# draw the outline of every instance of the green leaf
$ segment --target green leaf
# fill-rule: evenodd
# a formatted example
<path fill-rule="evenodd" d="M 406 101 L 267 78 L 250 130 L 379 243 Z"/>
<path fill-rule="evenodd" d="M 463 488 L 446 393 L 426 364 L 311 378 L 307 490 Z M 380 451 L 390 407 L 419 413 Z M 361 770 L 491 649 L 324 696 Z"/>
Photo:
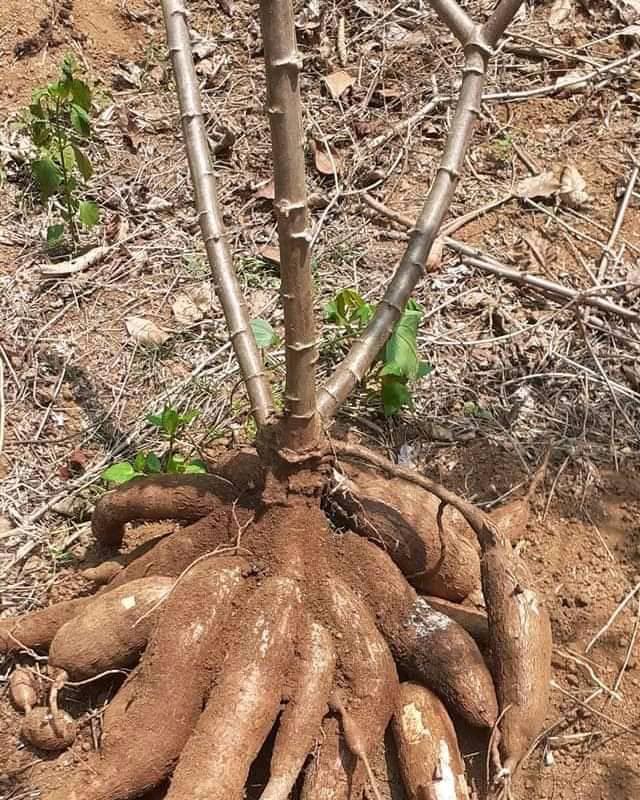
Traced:
<path fill-rule="evenodd" d="M 64 147 L 62 152 L 64 161 L 64 165 L 68 174 L 71 172 L 76 163 L 74 148 L 69 144 Z"/>
<path fill-rule="evenodd" d="M 404 379 L 406 378 L 403 368 L 399 365 L 394 362 L 390 362 L 392 363 L 385 364 L 379 373 L 381 377 L 388 376 L 392 376 Z"/>
<path fill-rule="evenodd" d="M 49 96 L 54 99 L 63 100 L 69 95 L 71 88 L 70 82 L 64 79 L 48 85 L 46 91 Z"/>
<path fill-rule="evenodd" d="M 416 378 L 419 379 L 424 377 L 430 374 L 434 369 L 432 365 L 427 362 L 421 361 L 419 364 L 417 373 Z"/>
<path fill-rule="evenodd" d="M 190 409 L 192 410 L 187 410 L 184 414 L 180 415 L 180 425 L 188 425 L 199 416 L 199 411 L 195 409 Z"/>
<path fill-rule="evenodd" d="M 418 326 L 423 314 L 421 309 L 410 306 L 411 300 L 401 318 L 398 322 L 384 350 L 383 360 L 385 364 L 393 363 L 400 372 L 394 372 L 394 374 L 402 374 L 406 379 L 413 380 L 418 376 L 420 362 L 417 349 L 417 334 Z"/>
<path fill-rule="evenodd" d="M 185 457 L 178 454 L 173 454 L 168 460 L 166 466 L 166 472 L 170 474 L 182 474 L 185 470 Z"/>
<path fill-rule="evenodd" d="M 91 91 L 88 85 L 80 79 L 73 79 L 71 82 L 71 91 L 74 103 L 88 113 L 91 108 Z"/>
<path fill-rule="evenodd" d="M 76 61 L 71 53 L 67 53 L 64 57 L 61 67 L 62 74 L 64 79 L 71 81 L 73 78 L 73 72 L 76 67 Z"/>
<path fill-rule="evenodd" d="M 31 138 L 35 146 L 39 148 L 45 148 L 50 144 L 52 136 L 51 128 L 46 120 L 34 119 L 31 124 Z"/>
<path fill-rule="evenodd" d="M 145 469 L 146 457 L 146 453 L 141 451 L 142 452 L 138 452 L 134 460 L 133 466 L 135 471 L 139 473 L 143 473 Z"/>
<path fill-rule="evenodd" d="M 40 192 L 41 197 L 44 202 L 58 191 L 62 181 L 62 177 L 59 169 L 55 163 L 49 158 L 33 160 L 31 166 L 33 176 Z"/>
<path fill-rule="evenodd" d="M 101 477 L 106 481 L 118 484 L 124 483 L 139 475 L 132 464 L 128 462 L 119 462 L 114 464 L 103 472 Z"/>
<path fill-rule="evenodd" d="M 78 188 L 78 183 L 74 176 L 69 176 L 68 174 L 66 184 L 66 188 L 69 193 L 73 192 Z M 78 202 L 75 198 L 71 198 L 73 202 L 74 208 L 76 211 L 78 207 Z"/>
<path fill-rule="evenodd" d="M 55 224 L 48 227 L 46 236 L 47 244 L 51 245 L 57 242 L 62 236 L 65 228 L 64 224 L 58 223 L 60 224 Z"/>
<path fill-rule="evenodd" d="M 88 115 L 84 108 L 75 103 L 72 104 L 70 116 L 71 122 L 75 130 L 83 137 L 88 138 L 90 134 L 90 124 Z"/>
<path fill-rule="evenodd" d="M 361 326 L 365 326 L 370 321 L 373 316 L 375 308 L 369 303 L 365 303 L 358 308 L 354 314 L 354 316 L 357 320 Z"/>
<path fill-rule="evenodd" d="M 99 208 L 93 201 L 81 201 L 79 205 L 79 210 L 78 210 L 80 221 L 85 227 L 90 228 L 94 226 L 98 223 L 100 216 Z"/>
<path fill-rule="evenodd" d="M 45 120 L 45 113 L 42 104 L 42 96 L 36 97 L 34 94 L 33 102 L 30 104 L 29 109 L 30 114 L 35 118 L 39 120 Z"/>
<path fill-rule="evenodd" d="M 405 383 L 400 379 L 394 376 L 389 376 L 383 379 L 382 388 L 382 394 L 383 408 L 385 416 L 394 416 L 403 406 L 411 405 L 411 396 Z"/>
<path fill-rule="evenodd" d="M 463 406 L 463 415 L 465 416 L 488 420 L 492 420 L 492 416 L 491 412 L 473 401 L 466 401 Z"/>
<path fill-rule="evenodd" d="M 192 460 L 185 465 L 184 472 L 187 474 L 198 474 L 207 473 L 207 468 L 205 463 L 199 460 Z"/>
<path fill-rule="evenodd" d="M 251 328 L 258 348 L 263 349 L 267 349 L 278 344 L 279 340 L 278 336 L 268 321 L 259 318 L 251 321 Z"/>
<path fill-rule="evenodd" d="M 153 451 L 147 454 L 144 467 L 144 472 L 148 474 L 157 474 L 162 472 L 162 466 L 161 462 L 159 458 Z"/>
<path fill-rule="evenodd" d="M 337 307 L 337 303 L 334 299 L 325 305 L 324 310 L 324 315 L 326 320 L 330 322 L 337 322 L 337 313 L 338 315 Z"/>
<path fill-rule="evenodd" d="M 84 180 L 88 180 L 93 174 L 93 168 L 86 154 L 76 146 L 72 145 L 75 158 L 76 164 Z"/>
<path fill-rule="evenodd" d="M 146 417 L 146 421 L 152 425 L 161 429 L 162 425 L 162 416 L 156 415 L 151 414 Z"/>
<path fill-rule="evenodd" d="M 161 425 L 162 429 L 166 436 L 170 438 L 174 437 L 177 432 L 179 426 L 180 420 L 177 410 L 170 406 L 165 406 L 165 407 L 162 413 Z"/>
<path fill-rule="evenodd" d="M 335 299 L 325 306 L 325 318 L 329 321 L 342 326 L 348 328 L 354 323 L 361 327 L 368 322 L 373 314 L 373 307 L 364 300 L 354 289 L 346 288 L 337 293 Z"/>

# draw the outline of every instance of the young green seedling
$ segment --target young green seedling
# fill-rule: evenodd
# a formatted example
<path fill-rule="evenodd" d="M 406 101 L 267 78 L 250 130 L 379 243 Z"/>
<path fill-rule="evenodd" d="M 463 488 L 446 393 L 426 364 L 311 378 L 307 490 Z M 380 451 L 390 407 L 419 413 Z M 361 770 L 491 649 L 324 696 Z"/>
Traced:
<path fill-rule="evenodd" d="M 97 204 L 83 196 L 86 184 L 93 174 L 93 168 L 87 150 L 91 135 L 90 116 L 92 101 L 92 94 L 89 85 L 75 75 L 75 64 L 72 56 L 66 56 L 63 61 L 59 80 L 35 91 L 25 119 L 29 134 L 38 156 L 31 161 L 32 176 L 43 204 L 53 201 L 53 208 L 59 211 L 63 221 L 50 225 L 47 230 L 47 244 L 52 245 L 58 243 L 64 233 L 67 226 L 75 248 L 79 241 L 79 225 L 90 230 L 99 220 L 100 214 Z"/>
<path fill-rule="evenodd" d="M 148 423 L 155 427 L 168 444 L 166 452 L 160 456 L 152 451 L 139 451 L 133 461 L 116 462 L 102 473 L 102 479 L 108 482 L 119 484 L 143 475 L 166 474 L 191 474 L 207 472 L 206 464 L 199 459 L 190 459 L 175 450 L 176 443 L 180 441 L 190 423 L 195 420 L 199 412 L 191 409 L 182 414 L 172 406 L 166 405 L 161 413 L 148 415 L 146 419 Z"/>

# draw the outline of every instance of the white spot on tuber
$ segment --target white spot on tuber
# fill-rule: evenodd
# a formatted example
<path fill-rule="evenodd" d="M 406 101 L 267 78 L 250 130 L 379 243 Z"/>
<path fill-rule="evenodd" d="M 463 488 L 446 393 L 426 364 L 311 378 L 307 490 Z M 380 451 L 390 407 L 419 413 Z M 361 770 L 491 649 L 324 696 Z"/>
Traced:
<path fill-rule="evenodd" d="M 135 596 L 131 595 L 126 597 L 122 599 L 121 604 L 127 611 L 136 606 L 136 601 Z"/>
<path fill-rule="evenodd" d="M 456 800 L 458 796 L 456 789 L 456 785 L 457 781 L 452 768 L 450 751 L 447 743 L 445 739 L 441 739 L 439 743 L 438 754 L 438 764 L 436 770 L 437 775 L 432 784 L 433 794 L 434 800 Z"/>
<path fill-rule="evenodd" d="M 205 626 L 200 622 L 196 622 L 191 629 L 191 639 L 195 642 L 199 641 L 202 637 L 205 630 Z"/>
<path fill-rule="evenodd" d="M 407 741 L 412 744 L 419 743 L 425 736 L 431 738 L 431 733 L 428 727 L 424 725 L 422 714 L 419 708 L 415 703 L 411 702 L 403 706 L 401 720 L 402 728 Z"/>
<path fill-rule="evenodd" d="M 408 619 L 409 626 L 414 628 L 418 635 L 423 636 L 429 636 L 437 631 L 447 629 L 451 623 L 451 619 L 446 615 L 431 608 L 423 598 L 418 597 L 414 605 L 414 609 Z"/>
<path fill-rule="evenodd" d="M 271 633 L 268 622 L 265 619 L 261 614 L 256 621 L 255 630 L 259 637 L 259 651 L 261 658 L 265 657 L 271 643 Z"/>
<path fill-rule="evenodd" d="M 516 599 L 517 603 L 521 626 L 526 626 L 528 621 L 527 618 L 529 613 L 533 613 L 537 615 L 540 613 L 538 596 L 535 592 L 529 589 L 524 589 L 516 595 Z"/>

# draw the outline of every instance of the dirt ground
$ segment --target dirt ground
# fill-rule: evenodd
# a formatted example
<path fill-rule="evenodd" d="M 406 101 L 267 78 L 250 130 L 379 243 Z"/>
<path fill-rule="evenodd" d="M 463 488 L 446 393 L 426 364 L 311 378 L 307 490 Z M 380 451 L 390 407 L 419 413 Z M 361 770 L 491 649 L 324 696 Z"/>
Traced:
<path fill-rule="evenodd" d="M 218 305 L 208 291 L 208 270 L 196 222 L 158 2 L 146 0 L 5 1 L 0 10 L 0 351 L 4 443 L 0 455 L 0 613 L 10 615 L 89 590 L 73 571 L 92 562 L 92 543 L 86 520 L 107 464 L 159 443 L 143 417 L 168 402 L 202 412 L 188 434 L 191 452 L 208 459 L 251 438 L 253 430 Z M 336 429 L 432 476 L 486 507 L 523 489 L 550 447 L 548 474 L 534 501 L 535 516 L 518 543 L 550 605 L 554 637 L 554 678 L 546 727 L 519 780 L 515 797 L 537 800 L 636 800 L 640 795 L 640 599 L 640 339 L 638 322 L 538 293 L 488 275 L 446 250 L 441 265 L 415 292 L 426 311 L 419 333 L 420 352 L 436 369 L 414 389 L 414 408 L 385 420 L 368 384 L 345 405 Z M 640 42 L 632 3 L 570 2 L 524 6 L 490 72 L 485 104 L 450 215 L 452 220 L 500 198 L 511 198 L 452 234 L 497 260 L 640 313 L 640 181 L 631 196 L 618 233 L 607 246 L 634 163 L 640 131 Z M 458 87 L 462 53 L 426 6 L 363 1 L 296 4 L 297 29 L 305 63 L 302 82 L 307 140 L 332 152 L 338 174 L 324 174 L 310 153 L 308 180 L 317 235 L 314 262 L 319 314 L 338 289 L 350 285 L 374 303 L 402 252 L 406 229 L 366 205 L 365 192 L 410 218 L 416 214 L 433 173 L 452 111 L 450 101 L 387 137 L 436 95 L 447 97 Z M 189 3 L 200 55 L 198 70 L 234 258 L 252 313 L 281 330 L 277 268 L 263 250 L 275 244 L 260 42 L 253 6 L 241 0 L 195 0 Z M 94 88 L 94 174 L 87 192 L 101 206 L 102 222 L 83 244 L 115 244 L 106 257 L 90 269 L 60 280 L 43 279 L 39 266 L 52 260 L 43 240 L 53 212 L 41 206 L 30 186 L 20 116 L 33 90 L 54 77 L 66 52 L 72 52 Z M 36 798 L 28 777 L 51 757 L 31 750 L 19 740 L 20 719 L 3 692 L 13 661 L 0 670 L 0 800 Z M 573 209 L 559 197 L 513 199 L 516 183 L 547 169 L 559 172 L 572 164 L 584 178 L 590 201 Z M 84 720 L 77 746 L 58 757 L 58 766 L 70 769 L 97 743 L 99 711 L 115 687 L 109 681 L 66 700 L 69 710 Z M 150 320 L 169 335 L 158 348 L 135 340 L 124 324 L 131 316 Z M 325 325 L 321 349 L 324 375 L 342 351 L 334 330 Z M 354 82 L 338 99 L 330 97 L 324 77 L 345 70 Z M 187 320 L 176 312 L 176 301 L 204 296 L 204 312 Z M 593 75 L 586 85 L 562 89 L 555 82 L 576 70 Z M 271 376 L 282 378 L 282 348 L 266 354 Z M 130 546 L 165 529 L 149 525 L 131 535 Z M 481 19 L 491 5 L 474 0 L 465 7 Z M 340 18 L 345 20 L 346 54 L 336 46 Z M 475 773 L 481 758 L 470 744 L 466 754 Z M 127 239 L 115 245 L 118 229 Z"/>

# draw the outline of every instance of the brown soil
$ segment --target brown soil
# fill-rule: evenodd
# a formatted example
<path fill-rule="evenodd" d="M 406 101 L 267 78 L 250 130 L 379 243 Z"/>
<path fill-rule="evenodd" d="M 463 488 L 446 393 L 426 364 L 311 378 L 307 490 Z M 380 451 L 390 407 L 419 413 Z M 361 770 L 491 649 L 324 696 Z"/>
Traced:
<path fill-rule="evenodd" d="M 78 2 L 34 3 L 28 8 L 19 0 L 7 0 L 3 5 L 0 21 L 3 30 L 2 53 L 4 64 L 10 64 L 11 79 L 5 82 L 0 97 L 0 111 L 9 111 L 28 102 L 35 87 L 40 86 L 56 76 L 60 60 L 67 51 L 79 51 L 92 76 L 108 85 L 111 71 L 118 60 L 135 60 L 141 57 L 149 41 L 143 26 L 134 24 L 126 19 L 112 0 L 96 0 L 92 2 Z M 143 0 L 134 0 L 125 4 L 133 12 L 149 13 L 149 5 Z M 68 6 L 70 17 L 63 13 Z"/>

